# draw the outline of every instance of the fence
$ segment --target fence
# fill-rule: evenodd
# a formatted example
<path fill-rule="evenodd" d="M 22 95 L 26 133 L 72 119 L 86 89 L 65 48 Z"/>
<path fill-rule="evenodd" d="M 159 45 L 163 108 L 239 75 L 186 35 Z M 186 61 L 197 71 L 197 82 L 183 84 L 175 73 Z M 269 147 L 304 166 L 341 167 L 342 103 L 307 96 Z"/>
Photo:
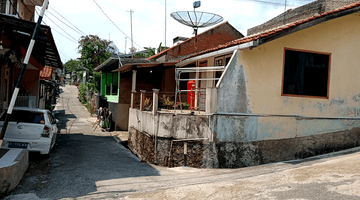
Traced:
<path fill-rule="evenodd" d="M 177 98 L 175 98 L 175 93 L 173 92 L 161 92 L 155 89 L 151 92 L 144 91 L 136 92 L 132 92 L 131 107 L 132 108 L 141 110 L 146 111 L 152 111 L 154 110 L 154 101 L 156 103 L 155 109 L 180 110 L 185 110 L 190 109 L 192 108 L 189 103 L 187 99 L 188 99 L 188 95 L 186 93 L 180 94 L 177 95 Z M 175 99 L 177 99 L 177 102 L 175 102 Z M 156 98 L 156 101 L 153 100 Z"/>

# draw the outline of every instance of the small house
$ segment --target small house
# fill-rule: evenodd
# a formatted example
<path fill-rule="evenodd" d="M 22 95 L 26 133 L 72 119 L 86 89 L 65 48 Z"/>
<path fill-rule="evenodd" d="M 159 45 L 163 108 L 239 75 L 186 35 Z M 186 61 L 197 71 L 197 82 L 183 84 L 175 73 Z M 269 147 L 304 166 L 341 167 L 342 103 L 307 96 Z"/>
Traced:
<path fill-rule="evenodd" d="M 234 168 L 302 158 L 353 147 L 360 146 L 360 87 L 358 83 L 360 70 L 360 38 L 359 31 L 360 1 L 347 5 L 343 2 L 319 0 L 284 13 L 259 26 L 249 29 L 250 35 L 197 53 L 184 58 L 176 64 L 176 74 L 190 69 L 185 67 L 192 63 L 212 63 L 206 66 L 209 70 L 223 68 L 218 79 L 215 71 L 200 72 L 206 68 L 192 68 L 197 77 L 193 79 L 198 85 L 206 85 L 205 94 L 205 109 L 199 111 L 197 102 L 194 109 L 169 112 L 154 110 L 152 114 L 130 108 L 129 133 L 129 145 L 143 160 L 167 166 L 179 166 L 184 165 L 196 167 Z M 209 80 L 200 77 L 213 78 Z"/>

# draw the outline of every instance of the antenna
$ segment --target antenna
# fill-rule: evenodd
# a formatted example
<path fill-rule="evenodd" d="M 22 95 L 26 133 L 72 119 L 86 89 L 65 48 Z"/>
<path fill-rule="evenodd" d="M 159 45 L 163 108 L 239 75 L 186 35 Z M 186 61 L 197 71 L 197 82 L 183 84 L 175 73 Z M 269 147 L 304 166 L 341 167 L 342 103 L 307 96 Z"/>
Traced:
<path fill-rule="evenodd" d="M 165 39 L 164 44 L 166 48 L 166 33 L 167 29 L 166 31 L 167 25 L 167 0 L 165 0 L 165 36 L 164 41 Z"/>
<path fill-rule="evenodd" d="M 132 57 L 133 59 L 135 48 L 134 50 L 133 43 L 133 36 L 132 21 L 132 14 L 135 12 L 131 9 L 129 9 L 131 10 L 126 12 L 130 12 L 131 27 L 131 47 L 130 52 L 131 50 Z"/>

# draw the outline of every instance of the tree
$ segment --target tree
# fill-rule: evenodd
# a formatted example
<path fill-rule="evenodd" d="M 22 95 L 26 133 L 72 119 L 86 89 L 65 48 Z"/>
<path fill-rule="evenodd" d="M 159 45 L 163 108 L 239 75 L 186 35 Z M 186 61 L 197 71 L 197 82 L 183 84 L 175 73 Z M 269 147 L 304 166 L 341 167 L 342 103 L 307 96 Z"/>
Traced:
<path fill-rule="evenodd" d="M 162 41 L 159 45 L 159 47 L 158 47 L 156 52 L 155 53 L 155 48 L 147 47 L 145 47 L 143 48 L 149 51 L 147 53 L 143 53 L 135 55 L 137 57 L 150 57 L 157 54 L 161 52 L 162 48 Z"/>
<path fill-rule="evenodd" d="M 88 70 L 91 77 L 92 77 L 87 84 L 87 86 L 97 92 L 101 91 L 100 90 L 100 85 L 101 73 L 93 71 L 96 67 L 108 59 L 111 55 L 116 53 L 117 49 L 113 42 L 105 39 L 102 39 L 95 35 L 88 35 L 86 36 L 82 36 L 79 42 L 78 50 L 81 55 L 79 62 L 80 66 L 81 66 Z"/>
<path fill-rule="evenodd" d="M 79 61 L 72 59 L 71 59 L 65 63 L 64 66 L 66 67 L 66 71 L 69 72 L 75 72 L 79 65 Z"/>

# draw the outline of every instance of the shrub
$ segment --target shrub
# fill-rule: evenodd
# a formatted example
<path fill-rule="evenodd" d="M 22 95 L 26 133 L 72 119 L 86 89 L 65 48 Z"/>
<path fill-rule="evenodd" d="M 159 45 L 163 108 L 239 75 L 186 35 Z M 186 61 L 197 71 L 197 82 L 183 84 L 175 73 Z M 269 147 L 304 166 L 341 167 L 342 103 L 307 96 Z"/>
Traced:
<path fill-rule="evenodd" d="M 86 102 L 86 95 L 87 89 L 85 85 L 81 84 L 80 83 L 79 96 L 79 100 L 81 100 L 84 105 Z"/>
<path fill-rule="evenodd" d="M 89 102 L 86 102 L 85 106 L 90 113 L 90 114 L 94 114 L 94 112 L 92 112 L 91 106 Z"/>

